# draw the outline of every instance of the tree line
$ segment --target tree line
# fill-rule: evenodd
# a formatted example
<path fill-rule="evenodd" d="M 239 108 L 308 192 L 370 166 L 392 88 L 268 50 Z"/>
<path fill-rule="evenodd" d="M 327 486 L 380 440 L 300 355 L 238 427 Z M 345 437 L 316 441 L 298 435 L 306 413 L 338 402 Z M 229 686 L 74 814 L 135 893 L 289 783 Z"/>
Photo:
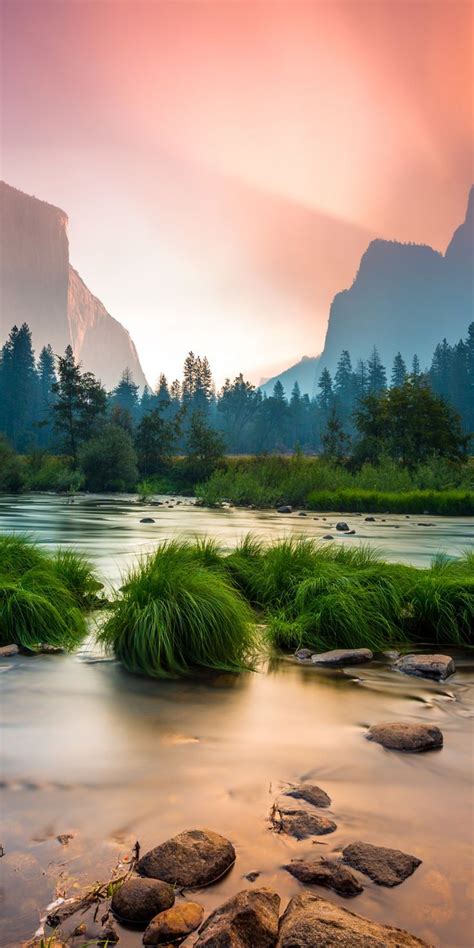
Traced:
<path fill-rule="evenodd" d="M 451 347 L 444 339 L 435 350 L 430 368 L 422 372 L 416 355 L 408 368 L 400 353 L 396 355 L 389 377 L 375 347 L 367 360 L 358 362 L 354 369 L 348 350 L 342 351 L 333 378 L 326 367 L 320 373 L 315 396 L 302 395 L 296 382 L 288 396 L 279 380 L 269 397 L 239 374 L 232 382 L 228 379 L 217 394 L 208 360 L 190 352 L 184 363 L 182 379 L 169 384 L 165 375 L 160 375 L 156 388 L 141 391 L 127 368 L 115 388 L 108 393 L 92 373 L 83 371 L 70 346 L 57 358 L 49 345 L 44 347 L 36 361 L 29 326 L 13 327 L 0 353 L 0 431 L 20 454 L 42 451 L 69 457 L 73 467 L 82 469 L 90 486 L 101 468 L 105 476 L 108 458 L 121 455 L 125 483 L 163 471 L 173 455 L 187 455 L 190 477 L 203 477 L 224 452 L 233 454 L 284 453 L 298 449 L 308 453 L 322 453 L 335 458 L 362 455 L 376 462 L 381 450 L 408 463 L 430 449 L 436 428 L 438 443 L 443 425 L 452 436 L 450 447 L 446 441 L 441 451 L 455 453 L 454 444 L 467 446 L 466 438 L 474 429 L 474 322 L 463 340 Z M 400 439 L 399 427 L 403 420 L 405 435 Z"/>

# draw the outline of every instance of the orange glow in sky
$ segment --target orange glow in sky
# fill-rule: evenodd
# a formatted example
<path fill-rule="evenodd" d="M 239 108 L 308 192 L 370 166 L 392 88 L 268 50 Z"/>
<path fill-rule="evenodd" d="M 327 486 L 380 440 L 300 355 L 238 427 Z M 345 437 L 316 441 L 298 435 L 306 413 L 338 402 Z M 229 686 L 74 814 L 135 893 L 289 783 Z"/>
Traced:
<path fill-rule="evenodd" d="M 180 0 L 55 0 L 2 0 L 3 129 L 2 134 L 2 177 L 11 184 L 64 208 L 70 216 L 71 259 L 92 291 L 134 335 L 147 376 L 153 381 L 161 369 L 176 377 L 188 349 L 208 355 L 219 383 L 243 370 L 253 381 L 322 348 L 331 297 L 352 282 L 361 255 L 372 236 L 427 243 L 443 251 L 463 215 L 472 175 L 472 4 L 463 0 L 263 0 Z"/>

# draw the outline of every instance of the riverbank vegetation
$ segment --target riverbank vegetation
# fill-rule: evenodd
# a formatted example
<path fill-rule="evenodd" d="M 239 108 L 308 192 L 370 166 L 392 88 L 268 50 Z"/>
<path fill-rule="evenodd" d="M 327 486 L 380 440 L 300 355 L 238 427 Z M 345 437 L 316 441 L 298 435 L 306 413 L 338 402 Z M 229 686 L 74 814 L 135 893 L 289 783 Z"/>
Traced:
<path fill-rule="evenodd" d="M 189 673 L 198 668 L 237 671 L 251 667 L 257 654 L 268 647 L 290 652 L 305 646 L 315 651 L 345 647 L 367 647 L 375 650 L 418 643 L 471 644 L 474 625 L 474 557 L 470 553 L 457 560 L 437 556 L 429 570 L 385 562 L 374 550 L 330 544 L 324 546 L 309 538 L 287 538 L 267 545 L 248 535 L 231 554 L 223 552 L 212 542 L 170 542 L 162 544 L 155 553 L 141 560 L 128 577 L 98 637 L 130 671 L 158 677 Z"/>
<path fill-rule="evenodd" d="M 102 588 L 86 559 L 76 552 L 59 550 L 50 555 L 39 548 L 28 538 L 15 535 L 0 536 L 0 646 L 14 644 L 33 652 L 46 645 L 71 651 L 82 641 L 86 633 L 85 613 L 96 604 L 97 592 Z"/>

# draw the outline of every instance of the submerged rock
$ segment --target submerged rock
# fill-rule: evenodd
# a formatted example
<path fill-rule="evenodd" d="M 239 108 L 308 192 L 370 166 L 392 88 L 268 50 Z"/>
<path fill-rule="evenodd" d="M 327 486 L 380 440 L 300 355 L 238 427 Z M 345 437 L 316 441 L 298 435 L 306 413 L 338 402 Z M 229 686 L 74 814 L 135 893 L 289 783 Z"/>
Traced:
<path fill-rule="evenodd" d="M 143 875 L 158 879 L 183 887 L 189 887 L 206 885 L 215 881 L 229 869 L 235 861 L 235 851 L 231 842 L 213 831 L 207 830 L 190 830 L 173 837 L 145 854 L 138 862 L 138 871 Z"/>
<path fill-rule="evenodd" d="M 0 658 L 10 657 L 19 653 L 19 647 L 15 644 L 11 644 L 0 647 Z"/>
<path fill-rule="evenodd" d="M 397 850 L 358 841 L 346 846 L 343 852 L 344 861 L 353 868 L 365 874 L 378 884 L 388 887 L 392 887 L 400 884 L 413 873 L 423 860 Z"/>
<path fill-rule="evenodd" d="M 349 527 L 347 523 L 343 521 L 339 521 L 341 522 L 336 523 L 336 530 L 340 531 L 341 532 L 349 531 Z"/>
<path fill-rule="evenodd" d="M 123 920 L 138 924 L 146 924 L 159 913 L 173 906 L 175 899 L 173 887 L 166 882 L 150 878 L 135 877 L 128 880 L 114 893 L 111 904 L 112 910 L 117 917 Z"/>
<path fill-rule="evenodd" d="M 456 672 L 456 667 L 453 659 L 449 656 L 441 654 L 411 654 L 403 656 L 396 661 L 393 667 L 397 670 L 409 675 L 428 678 L 436 680 L 444 680 Z"/>
<path fill-rule="evenodd" d="M 327 534 L 323 536 L 322 539 L 327 540 L 332 540 L 334 539 L 333 535 L 329 534 Z"/>
<path fill-rule="evenodd" d="M 375 522 L 376 520 L 376 518 L 372 516 L 367 516 L 363 519 L 365 519 L 365 522 Z"/>
<path fill-rule="evenodd" d="M 317 807 L 328 807 L 331 803 L 331 799 L 325 791 L 316 785 L 302 783 L 291 787 L 284 791 L 284 795 L 297 799 L 301 799 Z"/>
<path fill-rule="evenodd" d="M 109 948 L 109 946 L 117 944 L 119 941 L 119 935 L 112 922 L 108 921 L 98 934 L 96 942 L 98 948 Z"/>
<path fill-rule="evenodd" d="M 443 747 L 443 735 L 440 729 L 435 725 L 399 723 L 382 723 L 370 727 L 366 734 L 366 739 L 382 744 L 385 748 L 390 749 L 411 752 L 420 752 Z"/>
<path fill-rule="evenodd" d="M 358 649 L 339 649 L 312 655 L 312 664 L 330 667 L 337 667 L 347 665 L 355 665 L 373 660 L 373 653 L 368 649 L 360 648 Z"/>
<path fill-rule="evenodd" d="M 200 930 L 196 948 L 274 948 L 278 934 L 278 924 L 280 897 L 276 892 L 266 888 L 244 890 L 228 900 L 211 914 Z"/>
<path fill-rule="evenodd" d="M 140 520 L 140 523 L 147 523 L 145 524 L 155 523 L 155 521 L 153 518 L 149 517 L 145 517 Z"/>
<path fill-rule="evenodd" d="M 281 806 L 276 806 L 272 812 L 271 821 L 276 830 L 299 839 L 304 839 L 314 835 L 315 836 L 325 835 L 334 832 L 337 828 L 337 824 L 332 820 L 326 817 L 320 816 L 308 810 Z"/>
<path fill-rule="evenodd" d="M 293 508 L 289 505 L 284 505 L 277 508 L 277 513 L 283 514 L 287 514 L 292 513 Z"/>
<path fill-rule="evenodd" d="M 300 511 L 302 512 L 299 512 L 298 516 L 302 517 L 306 517 L 308 516 L 306 512 L 304 511 Z"/>
<path fill-rule="evenodd" d="M 324 857 L 305 860 L 295 860 L 282 867 L 304 884 L 314 884 L 330 888 L 343 897 L 353 897 L 363 892 L 363 887 L 352 872 L 339 860 L 329 859 Z"/>
<path fill-rule="evenodd" d="M 295 652 L 295 657 L 300 661 L 310 661 L 313 653 L 310 649 L 303 648 Z"/>
<path fill-rule="evenodd" d="M 389 948 L 418 948 L 427 944 L 406 931 L 372 921 L 349 911 L 325 899 L 309 894 L 303 894 L 292 899 L 280 921 L 279 935 L 276 948 L 337 948 Z"/>
<path fill-rule="evenodd" d="M 155 916 L 146 929 L 143 936 L 143 945 L 165 945 L 183 940 L 189 934 L 199 928 L 204 917 L 204 907 L 198 903 L 185 901 L 179 903 Z"/>

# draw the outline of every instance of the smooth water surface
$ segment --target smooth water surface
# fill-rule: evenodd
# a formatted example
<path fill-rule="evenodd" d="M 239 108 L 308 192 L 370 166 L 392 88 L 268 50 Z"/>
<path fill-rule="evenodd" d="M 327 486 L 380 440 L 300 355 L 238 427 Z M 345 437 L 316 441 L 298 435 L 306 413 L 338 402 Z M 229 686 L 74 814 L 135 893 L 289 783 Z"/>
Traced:
<path fill-rule="evenodd" d="M 425 682 L 395 673 L 385 660 L 345 671 L 321 671 L 279 658 L 256 674 L 213 676 L 203 680 L 154 682 L 126 674 L 115 661 L 103 661 L 86 645 L 76 656 L 20 656 L 0 661 L 2 691 L 4 856 L 0 860 L 3 930 L 1 945 L 16 946 L 33 935 L 45 906 L 59 893 L 76 894 L 86 884 L 107 879 L 118 858 L 139 841 L 143 851 L 184 829 L 208 827 L 232 839 L 238 855 L 234 869 L 218 884 L 196 894 L 208 909 L 250 884 L 243 877 L 251 871 L 261 872 L 256 884 L 274 887 L 285 901 L 303 887 L 280 867 L 294 857 L 339 853 L 344 846 L 358 839 L 404 850 L 424 860 L 413 876 L 394 889 L 383 889 L 361 875 L 364 893 L 347 901 L 325 889 L 314 891 L 362 915 L 405 928 L 437 946 L 466 948 L 474 943 L 472 916 L 472 736 L 474 661 L 453 649 L 459 670 L 447 683 Z M 146 509 L 125 499 L 81 498 L 70 504 L 66 499 L 43 497 L 0 500 L 0 530 L 28 530 L 43 544 L 70 543 L 92 556 L 104 579 L 115 584 L 132 556 L 166 536 L 206 533 L 230 546 L 249 530 L 269 538 L 290 530 L 319 536 L 337 522 L 333 514 L 324 521 L 251 511 L 212 511 L 184 507 Z M 387 526 L 346 515 L 358 535 L 337 542 L 367 541 L 383 547 L 391 557 L 424 565 L 438 549 L 454 554 L 470 543 L 472 524 L 467 520 L 425 518 L 433 527 L 417 527 L 418 518 L 385 517 Z M 332 797 L 331 814 L 339 827 L 331 836 L 298 842 L 270 831 L 268 813 L 283 784 L 303 778 L 319 783 Z M 393 754 L 364 739 L 367 725 L 390 720 L 435 723 L 444 730 L 443 750 L 422 755 Z M 120 945 L 139 948 L 142 934 L 120 928 Z M 139 524 L 143 515 L 154 516 L 156 524 Z M 56 838 L 64 834 L 73 836 L 65 845 Z"/>

